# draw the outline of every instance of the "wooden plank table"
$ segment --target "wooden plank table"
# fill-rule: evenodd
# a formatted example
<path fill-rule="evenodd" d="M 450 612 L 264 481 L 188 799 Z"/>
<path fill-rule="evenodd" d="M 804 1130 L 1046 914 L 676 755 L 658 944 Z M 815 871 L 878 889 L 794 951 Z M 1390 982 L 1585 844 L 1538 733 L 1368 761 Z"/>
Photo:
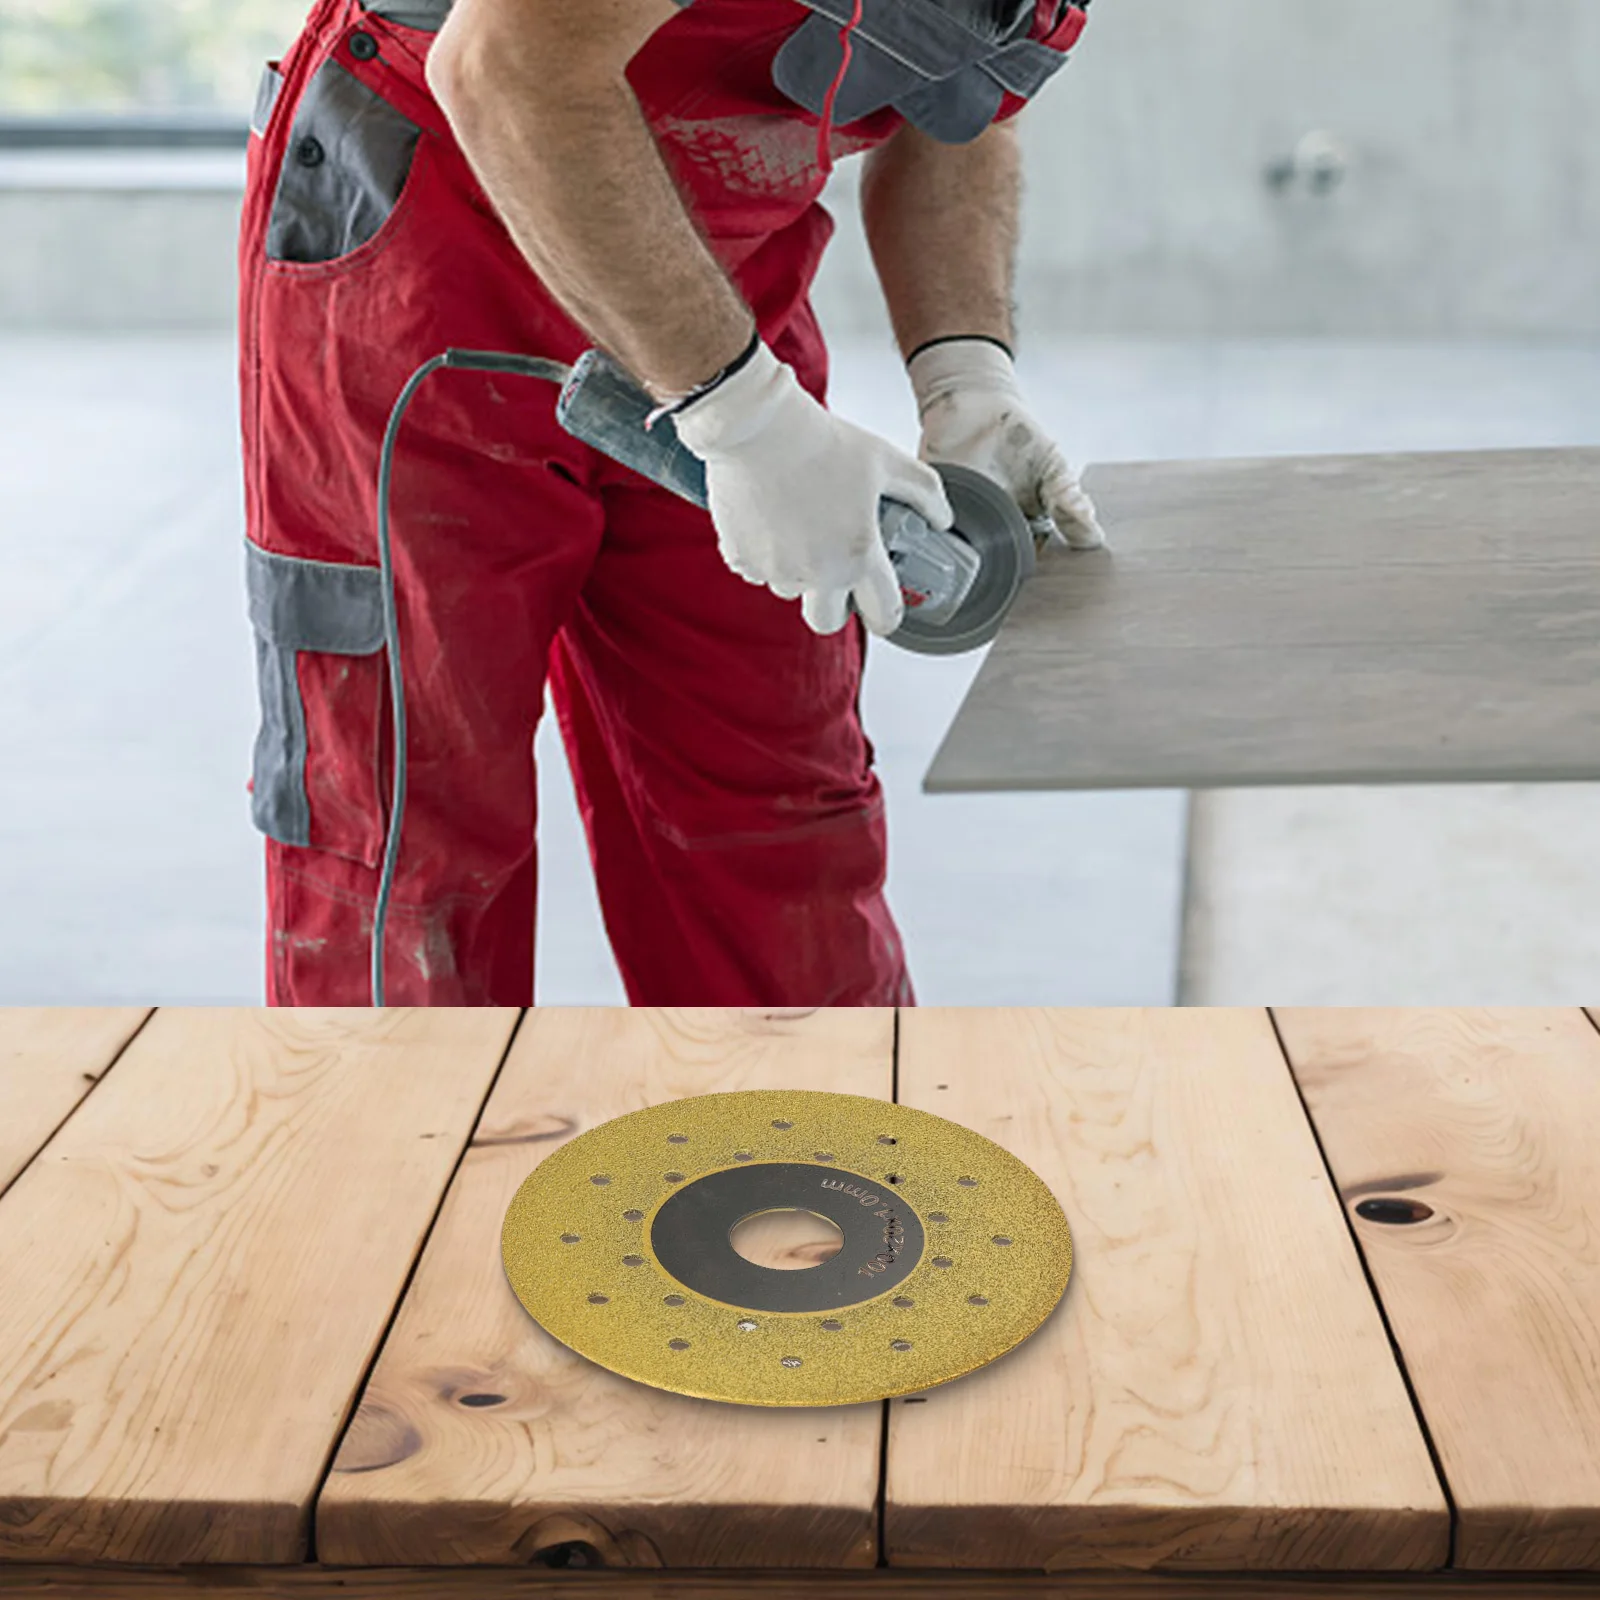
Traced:
<path fill-rule="evenodd" d="M 0 1190 L 0 1594 L 19 1596 L 589 1596 L 1186 1596 L 1600 1595 L 1600 1028 L 1571 1012 L 947 1011 L 314 1011 L 0 1012 L 0 1103 L 10 1182 Z M 544 1335 L 514 1301 L 497 1258 L 503 1209 L 528 1170 L 574 1134 L 636 1107 L 709 1091 L 791 1085 L 895 1098 L 969 1124 L 1026 1159 L 1059 1196 L 1075 1231 L 1077 1266 L 1065 1300 L 1032 1341 L 970 1378 L 890 1403 L 807 1411 L 727 1407 L 654 1391 L 596 1368 Z"/>
<path fill-rule="evenodd" d="M 925 779 L 930 791 L 1571 780 L 1600 776 L 1600 448 L 1413 455 L 1290 458 L 1097 466 L 1085 477 L 1108 530 L 1109 550 L 1084 553 L 1049 550 L 998 636 Z"/>

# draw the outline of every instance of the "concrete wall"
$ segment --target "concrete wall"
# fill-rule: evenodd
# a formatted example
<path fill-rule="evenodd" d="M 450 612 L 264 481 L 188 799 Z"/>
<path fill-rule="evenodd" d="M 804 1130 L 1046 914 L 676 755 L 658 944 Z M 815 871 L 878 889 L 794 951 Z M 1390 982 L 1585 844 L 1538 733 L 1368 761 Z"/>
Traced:
<path fill-rule="evenodd" d="M 1595 0 L 1340 0 L 1099 0 L 1079 52 L 1024 117 L 1030 188 L 1020 287 L 1028 325 L 1037 332 L 1191 334 L 1323 333 L 1420 336 L 1600 334 L 1600 4 Z M 143 180 L 70 178 L 61 158 L 6 157 L 0 167 L 0 325 L 201 325 L 227 318 L 236 197 L 214 181 L 161 185 L 147 160 Z M 820 296 L 825 319 L 839 332 L 881 329 L 875 286 L 854 219 L 846 217 Z M 853 213 L 855 172 L 848 163 L 835 183 L 835 209 Z M 57 162 L 55 187 L 39 176 L 38 162 Z"/>
<path fill-rule="evenodd" d="M 1023 116 L 1029 186 L 1020 289 L 1026 327 L 1043 332 L 1193 335 L 1331 333 L 1362 336 L 1589 335 L 1600 333 L 1600 5 L 1594 0 L 1339 0 L 1098 0 L 1075 56 Z M 833 319 L 878 327 L 869 265 L 852 226 L 843 226 L 829 282 Z M 853 210 L 853 173 L 844 172 L 838 203 Z"/>
<path fill-rule="evenodd" d="M 231 153 L 8 152 L 0 157 L 0 329 L 80 330 L 97 329 L 151 330 L 214 329 L 231 326 L 235 297 L 235 253 L 244 159 Z"/>

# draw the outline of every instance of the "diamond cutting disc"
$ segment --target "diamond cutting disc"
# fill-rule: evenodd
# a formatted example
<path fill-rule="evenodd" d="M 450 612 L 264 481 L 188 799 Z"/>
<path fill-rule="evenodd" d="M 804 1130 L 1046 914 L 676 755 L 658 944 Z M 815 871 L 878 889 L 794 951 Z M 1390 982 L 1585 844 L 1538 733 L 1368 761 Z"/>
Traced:
<path fill-rule="evenodd" d="M 954 530 L 979 553 L 981 563 L 977 580 L 953 617 L 942 623 L 928 624 L 910 610 L 892 637 L 896 644 L 920 654 L 953 654 L 972 650 L 995 638 L 1023 583 L 1035 570 L 1036 550 L 1033 534 L 1020 508 L 1004 488 L 976 470 L 942 462 L 936 464 L 954 516 Z"/>
<path fill-rule="evenodd" d="M 1024 1163 L 974 1131 L 936 1115 L 874 1099 L 814 1090 L 720 1093 L 653 1106 L 597 1126 L 553 1152 L 522 1183 L 505 1215 L 501 1249 L 506 1276 L 522 1305 L 553 1337 L 605 1368 L 658 1388 L 714 1400 L 764 1406 L 828 1406 L 869 1401 L 930 1388 L 980 1368 L 1025 1340 L 1059 1303 L 1070 1274 L 1073 1250 L 1067 1221 L 1050 1190 Z M 844 1242 L 830 1260 L 794 1271 L 757 1264 L 737 1252 L 729 1235 L 754 1216 L 785 1211 L 810 1212 L 835 1224 Z"/>

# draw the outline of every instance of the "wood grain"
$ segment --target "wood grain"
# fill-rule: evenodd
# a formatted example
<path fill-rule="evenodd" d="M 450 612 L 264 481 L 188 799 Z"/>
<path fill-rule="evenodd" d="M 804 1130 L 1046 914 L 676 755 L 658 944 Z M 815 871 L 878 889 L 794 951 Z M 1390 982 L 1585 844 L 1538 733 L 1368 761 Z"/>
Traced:
<path fill-rule="evenodd" d="M 698 1401 L 635 1384 L 586 1361 L 545 1334 L 525 1313 L 505 1280 L 499 1254 L 500 1228 L 513 1193 L 544 1156 L 584 1129 L 646 1105 L 708 1092 L 798 1086 L 891 1098 L 894 1019 L 891 1011 L 758 1012 L 611 1010 L 533 1013 L 518 1038 L 317 1506 L 317 1548 L 321 1559 L 343 1563 L 503 1563 L 535 1560 L 564 1545 L 583 1546 L 607 1566 L 870 1566 L 874 1562 L 881 1408 L 875 1405 L 827 1410 L 765 1410 Z"/>
<path fill-rule="evenodd" d="M 989 654 L 926 779 L 929 790 L 1234 786 L 1263 783 L 1510 781 L 1596 778 L 1600 769 L 1600 571 L 1600 449 L 1133 464 L 1096 468 L 1088 475 L 1112 548 L 1096 553 L 1047 552 Z"/>
<path fill-rule="evenodd" d="M 1600 1037 L 1580 1010 L 1563 1011 L 1285 1011 L 1277 1015 L 1283 1038 L 1408 1370 L 1457 1509 L 1456 1565 L 1466 1569 L 1600 1569 Z"/>
<path fill-rule="evenodd" d="M 891 1407 L 885 1539 L 891 1565 L 1329 1570 L 1437 1567 L 1448 1557 L 1448 1508 L 1312 1134 L 1264 1011 L 908 1011 L 901 1017 L 900 1100 L 974 1127 L 1025 1160 L 1055 1189 L 1075 1234 L 1075 1271 L 1061 1307 L 1027 1345 L 975 1376 Z"/>
<path fill-rule="evenodd" d="M 152 1562 L 295 1561 L 305 1557 L 312 1494 L 515 1027 L 515 1012 L 282 1012 L 158 1011 L 105 1079 L 0 1204 L 0 1559 Z"/>
<path fill-rule="evenodd" d="M 882 1568 L 859 1571 L 689 1570 L 574 1571 L 537 1568 L 345 1568 L 309 1564 L 286 1567 L 204 1567 L 162 1571 L 0 1566 L 0 1593 L 12 1600 L 276 1600 L 744 1600 L 749 1595 L 768 1600 L 1293 1600 L 1600 1600 L 1600 1582 L 1564 1577 L 1513 1575 L 1487 1580 L 1481 1575 L 1442 1573 L 1297 1576 L 1259 1573 L 1170 1575 L 1130 1572 L 925 1572 Z"/>
<path fill-rule="evenodd" d="M 104 1073 L 149 1015 L 148 1008 L 0 1008 L 0 1195 L 7 1188 Z"/>

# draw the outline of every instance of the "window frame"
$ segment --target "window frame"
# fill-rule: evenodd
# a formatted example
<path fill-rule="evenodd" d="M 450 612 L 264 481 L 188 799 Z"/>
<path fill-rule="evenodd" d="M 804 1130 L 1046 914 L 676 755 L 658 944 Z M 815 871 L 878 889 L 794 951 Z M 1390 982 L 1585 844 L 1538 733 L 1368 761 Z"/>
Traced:
<path fill-rule="evenodd" d="M 107 150 L 228 150 L 245 148 L 249 134 L 249 119 L 230 112 L 160 112 L 130 111 L 94 113 L 0 114 L 0 152 Z"/>

